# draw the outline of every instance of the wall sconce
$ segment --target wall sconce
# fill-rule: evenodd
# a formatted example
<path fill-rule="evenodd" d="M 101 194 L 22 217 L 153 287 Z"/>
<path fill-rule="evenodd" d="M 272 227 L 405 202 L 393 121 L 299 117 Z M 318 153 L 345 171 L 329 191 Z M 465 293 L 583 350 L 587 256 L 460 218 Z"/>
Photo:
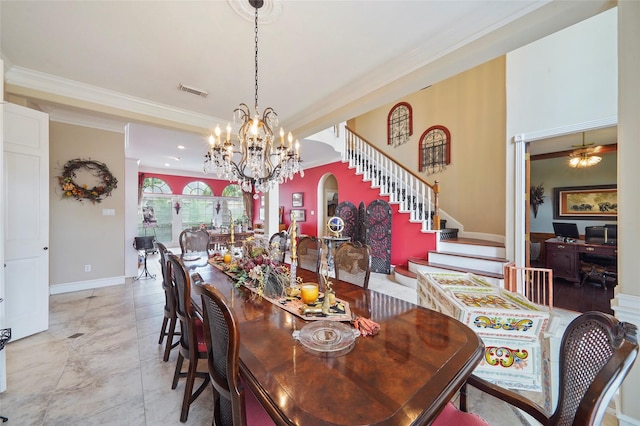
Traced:
<path fill-rule="evenodd" d="M 219 213 L 221 207 L 220 202 L 218 202 L 215 208 L 216 212 L 216 214 L 220 214 Z"/>
<path fill-rule="evenodd" d="M 174 206 L 174 208 L 176 212 L 176 214 L 179 214 L 179 212 L 181 208 L 181 207 L 180 203 L 176 202 Z"/>

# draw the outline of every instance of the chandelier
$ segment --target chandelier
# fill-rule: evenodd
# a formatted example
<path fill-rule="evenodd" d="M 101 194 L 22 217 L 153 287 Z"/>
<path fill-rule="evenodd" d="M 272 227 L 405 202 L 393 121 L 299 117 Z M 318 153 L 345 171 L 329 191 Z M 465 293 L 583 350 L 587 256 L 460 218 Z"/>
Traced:
<path fill-rule="evenodd" d="M 593 154 L 598 151 L 599 147 L 590 148 L 589 145 L 594 145 L 593 143 L 585 144 L 585 134 L 583 131 L 582 136 L 582 145 L 578 145 L 576 149 L 570 154 L 569 166 L 573 168 L 584 168 L 593 166 L 599 163 L 602 159 L 601 157 Z"/>
<path fill-rule="evenodd" d="M 236 116 L 240 119 L 241 125 L 237 135 L 237 145 L 231 139 L 231 125 L 227 124 L 225 140 L 221 140 L 221 131 L 218 124 L 213 134 L 209 136 L 209 149 L 205 156 L 204 173 L 214 173 L 219 177 L 239 184 L 244 192 L 254 192 L 254 199 L 261 192 L 268 192 L 276 183 L 281 184 L 293 178 L 296 173 L 303 177 L 304 173 L 301 163 L 298 139 L 293 144 L 293 137 L 290 131 L 285 144 L 284 130 L 281 126 L 279 133 L 279 144 L 274 138 L 273 130 L 278 124 L 277 114 L 271 107 L 267 107 L 260 116 L 258 105 L 258 10 L 263 4 L 263 0 L 249 0 L 250 5 L 255 8 L 255 102 L 253 119 L 249 107 L 242 102 L 234 111 L 234 121 Z M 234 154 L 239 154 L 239 161 L 234 160 Z"/>

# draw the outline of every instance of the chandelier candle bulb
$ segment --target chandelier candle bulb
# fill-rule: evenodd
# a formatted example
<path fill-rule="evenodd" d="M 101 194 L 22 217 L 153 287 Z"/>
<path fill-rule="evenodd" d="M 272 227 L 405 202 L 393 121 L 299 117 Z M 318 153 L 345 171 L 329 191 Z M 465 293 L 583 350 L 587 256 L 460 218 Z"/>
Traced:
<path fill-rule="evenodd" d="M 231 125 L 232 124 L 228 123 L 226 128 L 227 132 L 227 141 L 230 141 L 231 139 L 230 135 L 231 131 Z"/>
<path fill-rule="evenodd" d="M 280 146 L 283 147 L 284 145 L 284 130 L 281 126 L 280 131 Z"/>

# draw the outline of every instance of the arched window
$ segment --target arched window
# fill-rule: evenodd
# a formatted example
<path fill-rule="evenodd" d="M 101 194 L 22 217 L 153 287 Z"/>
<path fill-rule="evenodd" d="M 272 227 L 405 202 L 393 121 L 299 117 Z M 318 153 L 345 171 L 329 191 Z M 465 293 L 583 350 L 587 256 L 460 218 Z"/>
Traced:
<path fill-rule="evenodd" d="M 240 186 L 236 184 L 230 184 L 224 188 L 222 192 L 222 196 L 227 197 L 241 197 L 243 196 L 243 192 Z"/>
<path fill-rule="evenodd" d="M 451 138 L 450 133 L 446 127 L 437 125 L 426 130 L 421 136 L 419 146 L 419 171 L 424 172 L 428 175 L 439 172 L 446 169 L 446 165 L 450 164 Z"/>
<path fill-rule="evenodd" d="M 206 183 L 199 181 L 192 181 L 185 186 L 183 190 L 183 195 L 193 195 L 210 196 L 214 195 L 211 189 Z"/>
<path fill-rule="evenodd" d="M 155 178 L 145 178 L 143 184 L 143 193 L 166 194 L 170 194 L 173 192 L 169 186 L 163 179 Z"/>
<path fill-rule="evenodd" d="M 388 145 L 396 147 L 406 143 L 413 132 L 412 123 L 412 108 L 410 104 L 402 102 L 395 105 L 390 111 L 388 115 Z"/>

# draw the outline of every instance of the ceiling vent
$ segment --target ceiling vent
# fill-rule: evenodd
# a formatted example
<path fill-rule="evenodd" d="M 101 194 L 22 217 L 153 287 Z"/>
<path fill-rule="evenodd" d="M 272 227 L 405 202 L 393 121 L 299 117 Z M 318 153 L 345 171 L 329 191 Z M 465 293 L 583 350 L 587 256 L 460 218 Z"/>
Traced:
<path fill-rule="evenodd" d="M 181 82 L 178 86 L 178 90 L 199 96 L 200 96 L 204 98 L 208 96 L 208 93 L 204 91 L 191 87 L 184 85 Z"/>

